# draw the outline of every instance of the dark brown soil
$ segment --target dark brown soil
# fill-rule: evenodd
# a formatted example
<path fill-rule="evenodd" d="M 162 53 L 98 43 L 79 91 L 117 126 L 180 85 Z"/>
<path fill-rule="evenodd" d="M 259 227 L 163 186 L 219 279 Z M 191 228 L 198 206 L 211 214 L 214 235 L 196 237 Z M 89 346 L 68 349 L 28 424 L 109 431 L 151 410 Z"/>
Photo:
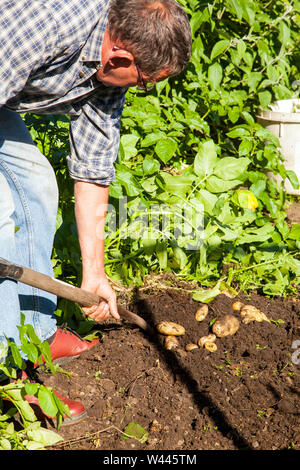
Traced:
<path fill-rule="evenodd" d="M 274 322 L 254 322 L 246 325 L 241 323 L 236 335 L 217 339 L 218 350 L 212 353 L 203 348 L 185 352 L 185 345 L 211 332 L 210 321 L 231 312 L 241 320 L 239 312 L 231 310 L 234 300 L 222 294 L 209 304 L 209 314 L 203 322 L 196 322 L 194 315 L 200 304 L 192 300 L 190 293 L 173 289 L 138 296 L 129 307 L 153 325 L 162 320 L 170 320 L 183 324 L 187 333 L 179 338 L 180 346 L 177 350 L 167 351 L 163 346 L 163 336 L 149 337 L 136 327 L 125 322 L 101 324 L 103 335 L 100 343 L 85 355 L 64 366 L 70 377 L 61 373 L 44 377 L 46 383 L 62 394 L 83 402 L 87 411 L 87 417 L 75 425 L 62 427 L 59 433 L 65 440 L 51 449 L 78 450 L 216 450 L 269 450 L 300 449 L 300 343 L 295 343 L 300 337 L 300 301 L 295 299 L 281 299 L 271 300 L 253 293 L 252 298 L 240 294 L 238 299 L 256 306 Z M 122 432 L 129 422 L 137 423 L 149 433 L 147 441 L 143 443 L 134 438 L 122 439 Z"/>

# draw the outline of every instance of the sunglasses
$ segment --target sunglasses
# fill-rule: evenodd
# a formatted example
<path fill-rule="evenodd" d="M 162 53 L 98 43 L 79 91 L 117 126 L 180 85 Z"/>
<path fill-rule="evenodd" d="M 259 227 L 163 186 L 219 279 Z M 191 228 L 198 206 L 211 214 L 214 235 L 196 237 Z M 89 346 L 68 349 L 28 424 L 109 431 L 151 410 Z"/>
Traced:
<path fill-rule="evenodd" d="M 138 64 L 135 61 L 135 66 L 137 71 L 138 77 L 137 89 L 141 91 L 148 92 L 149 92 L 154 89 L 155 85 L 155 83 L 147 83 L 143 77 L 141 70 Z M 121 48 L 117 46 L 113 46 L 113 50 L 120 50 Z"/>
<path fill-rule="evenodd" d="M 138 75 L 138 82 L 137 89 L 145 92 L 149 92 L 154 89 L 155 85 L 155 83 L 147 83 L 144 79 L 142 75 L 141 69 L 137 63 L 135 63 Z"/>

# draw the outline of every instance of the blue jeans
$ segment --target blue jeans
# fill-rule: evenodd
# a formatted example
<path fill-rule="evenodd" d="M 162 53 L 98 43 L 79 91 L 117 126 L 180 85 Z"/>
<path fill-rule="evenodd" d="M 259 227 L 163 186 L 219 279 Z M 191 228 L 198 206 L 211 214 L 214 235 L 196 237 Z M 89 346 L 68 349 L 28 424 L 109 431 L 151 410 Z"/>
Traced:
<path fill-rule="evenodd" d="M 54 172 L 49 162 L 40 152 L 33 142 L 24 122 L 18 114 L 2 108 L 0 112 L 0 257 L 43 273 L 47 275 L 53 276 L 51 257 L 55 229 L 58 201 L 58 189 Z M 54 313 L 56 306 L 56 297 L 52 295 L 21 283 L 6 279 L 0 279 L 0 363 L 6 355 L 7 345 L 5 336 L 20 346 L 19 337 L 20 313 L 25 314 L 25 324 L 31 324 L 41 341 L 45 340 L 56 332 L 56 324 Z M 22 358 L 27 358 L 22 352 Z"/>

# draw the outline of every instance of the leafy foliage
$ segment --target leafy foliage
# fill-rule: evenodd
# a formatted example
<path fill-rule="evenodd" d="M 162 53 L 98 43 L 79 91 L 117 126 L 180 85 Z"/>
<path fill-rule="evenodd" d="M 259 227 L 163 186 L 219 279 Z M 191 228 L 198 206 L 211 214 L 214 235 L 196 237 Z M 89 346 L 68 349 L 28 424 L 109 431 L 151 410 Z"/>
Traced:
<path fill-rule="evenodd" d="M 122 120 L 122 130 L 116 181 L 112 184 L 110 194 L 111 211 L 109 215 L 106 243 L 106 270 L 112 279 L 129 284 L 141 284 L 146 274 L 171 270 L 187 280 L 197 281 L 202 288 L 214 287 L 215 292 L 227 285 L 245 290 L 257 289 L 268 295 L 283 295 L 294 292 L 300 280 L 300 224 L 288 224 L 285 208 L 287 197 L 283 188 L 269 177 L 270 172 L 289 179 L 295 188 L 299 184 L 295 174 L 285 169 L 278 139 L 259 124 L 256 117 L 259 107 L 266 108 L 272 101 L 296 96 L 299 77 L 297 44 L 298 40 L 299 0 L 224 1 L 216 0 L 202 4 L 195 0 L 180 0 L 190 17 L 193 36 L 193 55 L 187 70 L 179 76 L 158 83 L 155 90 L 146 96 L 132 89 L 128 92 Z M 73 212 L 72 184 L 67 174 L 64 158 L 68 151 L 67 122 L 65 117 L 27 115 L 25 119 L 38 144 L 51 161 L 56 171 L 60 189 L 60 206 L 53 258 L 55 275 L 78 285 L 80 281 L 80 255 Z M 188 217 L 192 232 L 200 237 L 200 245 L 189 246 L 190 234 L 176 237 L 176 213 L 185 213 L 188 207 L 194 216 Z M 82 328 L 89 328 L 81 319 L 80 313 L 64 301 L 57 312 L 68 322 L 80 323 Z M 154 213 L 153 204 L 157 209 L 156 214 L 159 221 L 169 216 L 167 224 L 150 233 L 144 218 Z M 122 220 L 122 203 L 126 200 L 126 219 Z M 201 223 L 193 218 L 197 213 L 203 215 Z"/>
<path fill-rule="evenodd" d="M 55 375 L 55 370 L 52 361 L 48 342 L 41 342 L 35 333 L 32 325 L 24 324 L 24 315 L 21 313 L 21 323 L 19 327 L 18 326 L 21 345 L 20 349 L 28 356 L 28 362 L 23 360 L 19 349 L 14 342 L 7 339 L 8 351 L 3 362 L 0 362 L 0 377 L 3 384 L 5 379 L 11 378 L 8 384 L 0 385 L 0 450 L 40 450 L 61 440 L 60 436 L 51 430 L 43 429 L 32 408 L 25 398 L 28 395 L 37 397 L 40 407 L 46 415 L 56 417 L 57 428 L 59 428 L 66 415 L 70 416 L 69 408 L 55 395 L 52 389 L 38 382 L 32 382 L 28 379 L 20 380 L 17 379 L 17 370 L 25 370 L 27 367 L 27 362 L 42 364 L 42 355 L 45 362 L 45 366 Z M 17 412 L 20 416 L 23 427 L 21 430 L 16 430 L 14 424 L 11 420 Z M 13 406 L 4 412 L 4 403 L 10 402 Z"/>
<path fill-rule="evenodd" d="M 299 16 L 299 2 L 267 1 L 216 1 L 203 5 L 196 1 L 181 1 L 190 15 L 194 41 L 192 61 L 184 74 L 158 84 L 155 93 L 145 97 L 129 92 L 124 113 L 117 181 L 112 185 L 111 196 L 116 199 L 125 194 L 132 208 L 153 203 L 181 206 L 192 205 L 195 210 L 203 203 L 205 217 L 202 238 L 203 242 L 199 251 L 185 251 L 185 241 L 177 239 L 176 250 L 168 234 L 164 234 L 150 246 L 141 238 L 129 248 L 127 240 L 121 243 L 118 239 L 111 239 L 117 251 L 108 251 L 108 266 L 112 265 L 111 276 L 117 272 L 116 254 L 136 252 L 135 258 L 120 258 L 118 277 L 130 281 L 135 273 L 135 279 L 144 271 L 175 268 L 179 275 L 198 281 L 202 286 L 208 286 L 222 277 L 229 285 L 233 283 L 244 289 L 259 288 L 266 294 L 275 295 L 293 291 L 293 285 L 299 284 L 299 236 L 299 225 L 291 227 L 287 224 L 285 208 L 286 196 L 282 187 L 276 185 L 267 175 L 271 172 L 290 179 L 294 187 L 298 187 L 297 176 L 285 170 L 277 138 L 257 122 L 256 116 L 259 106 L 265 108 L 274 100 L 292 97 L 295 91 L 292 87 L 297 77 L 296 59 L 297 23 Z M 178 247 L 182 252 L 178 264 Z"/>

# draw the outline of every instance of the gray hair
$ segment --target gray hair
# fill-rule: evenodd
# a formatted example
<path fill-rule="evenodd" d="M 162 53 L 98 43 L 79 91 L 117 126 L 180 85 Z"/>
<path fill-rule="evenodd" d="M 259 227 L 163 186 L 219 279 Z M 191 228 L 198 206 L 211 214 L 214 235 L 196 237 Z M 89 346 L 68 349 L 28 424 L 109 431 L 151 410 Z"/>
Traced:
<path fill-rule="evenodd" d="M 191 29 L 187 15 L 183 8 L 174 0 L 111 0 L 108 19 L 108 27 L 111 38 L 115 41 L 119 40 L 134 56 L 136 62 L 144 73 L 149 77 L 154 77 L 163 69 L 167 69 L 169 75 L 175 75 L 181 72 L 185 68 L 191 57 L 192 44 Z"/>

